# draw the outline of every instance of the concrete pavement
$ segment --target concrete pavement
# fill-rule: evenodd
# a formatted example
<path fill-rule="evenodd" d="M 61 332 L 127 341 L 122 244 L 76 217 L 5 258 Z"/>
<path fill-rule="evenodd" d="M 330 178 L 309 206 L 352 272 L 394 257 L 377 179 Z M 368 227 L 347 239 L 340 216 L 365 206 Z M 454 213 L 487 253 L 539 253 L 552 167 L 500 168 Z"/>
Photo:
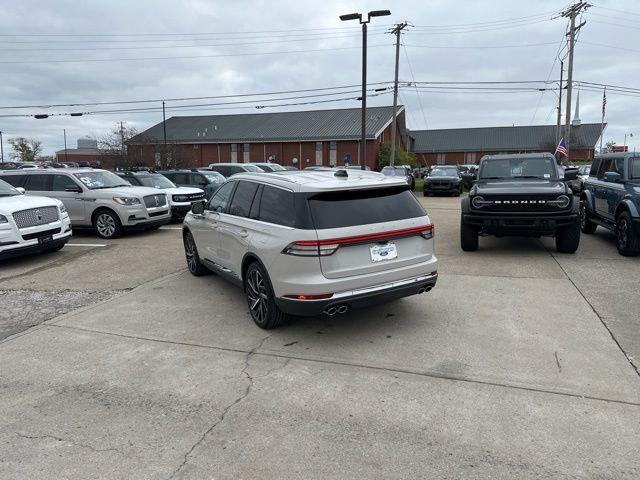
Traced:
<path fill-rule="evenodd" d="M 640 468 L 640 378 L 629 357 L 635 356 L 637 296 L 629 298 L 640 271 L 639 259 L 621 259 L 604 231 L 584 238 L 577 256 L 556 255 L 551 241 L 482 238 L 479 252 L 462 253 L 458 244 L 458 198 L 428 198 L 425 202 L 436 224 L 440 279 L 434 291 L 340 317 L 302 319 L 269 333 L 254 327 L 240 291 L 216 276 L 194 278 L 184 271 L 179 230 L 163 230 L 110 242 L 108 250 L 96 248 L 62 263 L 50 258 L 10 264 L 11 275 L 0 269 L 0 288 L 12 293 L 29 287 L 55 294 L 62 283 L 87 292 L 109 291 L 109 295 L 0 342 L 0 478 L 219 478 L 638 478 Z M 113 272 L 109 269 L 116 259 L 124 259 Z"/>

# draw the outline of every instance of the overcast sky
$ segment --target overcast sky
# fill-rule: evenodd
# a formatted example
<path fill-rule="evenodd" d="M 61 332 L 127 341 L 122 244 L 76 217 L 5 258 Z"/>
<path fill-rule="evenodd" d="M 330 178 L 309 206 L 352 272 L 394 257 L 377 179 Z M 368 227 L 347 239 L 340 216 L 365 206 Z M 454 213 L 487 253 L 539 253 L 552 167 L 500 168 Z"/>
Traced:
<path fill-rule="evenodd" d="M 389 8 L 393 16 L 373 19 L 369 34 L 369 82 L 392 81 L 394 56 L 393 37 L 383 31 L 392 24 L 406 20 L 415 26 L 403 34 L 400 69 L 400 80 L 426 82 L 558 80 L 559 62 L 554 62 L 564 38 L 567 20 L 551 17 L 569 4 L 557 1 L 469 0 L 367 1 L 269 1 L 177 0 L 169 2 L 148 0 L 97 2 L 25 0 L 0 2 L 0 106 L 37 105 L 209 96 L 297 90 L 360 84 L 360 32 L 355 22 L 339 22 L 339 14 Z M 399 101 L 407 106 L 407 121 L 410 129 L 542 124 L 556 124 L 556 92 L 419 91 L 403 88 Z M 640 6 L 637 1 L 593 1 L 576 46 L 574 80 L 639 88 Z M 67 129 L 67 143 L 71 148 L 81 136 L 100 137 L 122 120 L 141 131 L 162 120 L 162 112 L 50 117 L 44 120 L 0 117 L 7 160 L 9 137 L 24 136 L 42 140 L 47 155 L 63 147 L 63 129 Z M 627 144 L 640 147 L 640 128 L 636 113 L 639 97 L 607 92 L 606 139 L 623 144 L 625 132 L 634 134 Z M 601 121 L 602 90 L 582 90 L 580 94 L 580 116 L 583 123 Z M 20 110 L 0 110 L 0 114 L 21 113 L 32 114 L 116 109 L 117 104 L 94 107 L 31 108 Z M 192 112 L 168 111 L 167 116 L 261 111 L 251 108 L 207 107 Z M 352 100 L 318 105 L 272 107 L 268 111 L 357 107 L 359 102 Z M 388 94 L 369 99 L 369 105 L 391 104 L 393 98 Z M 156 103 L 125 106 L 138 108 L 160 106 Z M 209 104 L 243 99 L 206 100 Z M 271 103 L 295 103 L 303 100 L 285 100 Z"/>

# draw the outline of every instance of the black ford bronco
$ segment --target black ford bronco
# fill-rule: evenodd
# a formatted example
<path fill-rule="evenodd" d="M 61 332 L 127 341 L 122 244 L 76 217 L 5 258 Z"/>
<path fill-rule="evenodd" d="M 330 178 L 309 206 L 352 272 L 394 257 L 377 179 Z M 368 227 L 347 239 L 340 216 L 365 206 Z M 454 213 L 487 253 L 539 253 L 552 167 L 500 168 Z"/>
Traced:
<path fill-rule="evenodd" d="M 564 253 L 573 253 L 577 250 L 580 239 L 580 208 L 579 201 L 573 197 L 571 189 L 565 182 L 576 178 L 577 171 L 568 171 L 563 174 L 559 172 L 554 156 L 549 153 L 493 155 L 483 157 L 480 162 L 477 182 L 470 191 L 469 196 L 462 200 L 461 227 L 461 248 L 465 251 L 474 251 L 478 249 L 478 236 L 482 235 L 539 237 L 544 236 L 555 236 L 557 251 Z"/>

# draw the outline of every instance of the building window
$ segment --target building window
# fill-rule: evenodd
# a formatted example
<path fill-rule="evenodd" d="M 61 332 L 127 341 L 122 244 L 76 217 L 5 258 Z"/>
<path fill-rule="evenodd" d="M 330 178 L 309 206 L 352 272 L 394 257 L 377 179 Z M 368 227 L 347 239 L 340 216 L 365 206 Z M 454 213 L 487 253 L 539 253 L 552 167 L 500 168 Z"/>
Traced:
<path fill-rule="evenodd" d="M 316 166 L 322 166 L 323 164 L 323 142 L 316 142 Z"/>
<path fill-rule="evenodd" d="M 476 152 L 469 152 L 465 153 L 465 164 L 475 164 L 476 162 Z"/>
<path fill-rule="evenodd" d="M 438 153 L 437 156 L 436 161 L 438 165 L 444 165 L 446 162 L 446 154 L 444 153 Z"/>
<path fill-rule="evenodd" d="M 329 156 L 330 154 L 329 160 L 330 166 L 336 166 L 337 164 L 337 143 L 336 141 L 332 141 L 330 142 L 329 151 Z"/>
<path fill-rule="evenodd" d="M 233 163 L 237 163 L 237 144 L 233 143 L 231 145 L 231 162 Z"/>
<path fill-rule="evenodd" d="M 243 159 L 244 163 L 249 163 L 250 161 L 250 144 L 248 143 L 244 143 L 243 146 Z"/>

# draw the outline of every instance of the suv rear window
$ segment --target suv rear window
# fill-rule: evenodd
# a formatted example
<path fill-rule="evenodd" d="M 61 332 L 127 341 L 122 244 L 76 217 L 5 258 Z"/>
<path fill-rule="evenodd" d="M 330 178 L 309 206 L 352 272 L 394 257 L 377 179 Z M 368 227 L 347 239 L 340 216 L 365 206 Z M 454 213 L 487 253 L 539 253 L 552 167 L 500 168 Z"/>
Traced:
<path fill-rule="evenodd" d="M 315 195 L 309 198 L 309 204 L 314 223 L 316 229 L 338 228 L 394 221 L 424 216 L 426 213 L 418 201 L 406 187 L 396 188 L 375 189 L 358 191 L 327 192 Z"/>
<path fill-rule="evenodd" d="M 293 192 L 279 188 L 265 185 L 262 192 L 260 207 L 259 220 L 279 225 L 293 227 L 295 224 L 295 209 L 294 196 Z"/>

